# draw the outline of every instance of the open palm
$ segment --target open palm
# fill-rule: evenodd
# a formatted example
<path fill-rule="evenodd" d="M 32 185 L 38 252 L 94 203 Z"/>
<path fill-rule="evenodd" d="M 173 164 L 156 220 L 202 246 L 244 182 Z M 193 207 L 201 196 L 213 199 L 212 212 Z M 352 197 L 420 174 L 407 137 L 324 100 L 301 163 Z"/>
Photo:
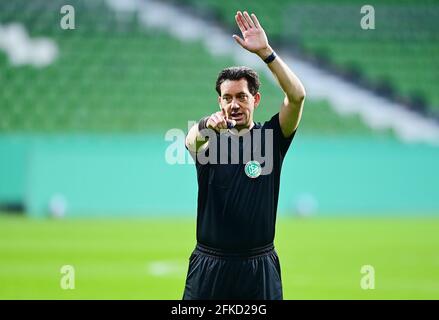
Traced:
<path fill-rule="evenodd" d="M 256 53 L 256 54 L 265 49 L 269 46 L 267 37 L 256 16 L 257 15 L 252 14 L 251 17 L 245 10 L 243 15 L 239 10 L 235 16 L 235 19 L 242 34 L 243 39 L 237 35 L 233 35 L 234 39 L 244 48 L 251 52 Z"/>

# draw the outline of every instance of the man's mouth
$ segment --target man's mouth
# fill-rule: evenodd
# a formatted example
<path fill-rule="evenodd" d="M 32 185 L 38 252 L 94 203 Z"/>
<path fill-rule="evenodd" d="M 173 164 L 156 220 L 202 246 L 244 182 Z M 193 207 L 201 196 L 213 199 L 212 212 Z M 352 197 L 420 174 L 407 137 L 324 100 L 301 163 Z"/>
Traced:
<path fill-rule="evenodd" d="M 233 120 L 237 120 L 241 118 L 243 114 L 242 113 L 238 113 L 238 112 L 236 113 L 231 113 L 231 117 Z"/>

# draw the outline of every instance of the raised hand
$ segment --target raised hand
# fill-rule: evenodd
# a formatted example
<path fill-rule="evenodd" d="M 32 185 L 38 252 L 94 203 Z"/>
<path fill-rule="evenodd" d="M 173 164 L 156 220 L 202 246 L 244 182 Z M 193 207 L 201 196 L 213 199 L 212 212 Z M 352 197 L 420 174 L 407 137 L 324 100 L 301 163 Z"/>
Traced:
<path fill-rule="evenodd" d="M 237 35 L 233 35 L 233 37 L 237 43 L 247 50 L 258 55 L 263 59 L 271 53 L 271 49 L 268 43 L 268 39 L 255 14 L 251 14 L 251 17 L 245 10 L 243 14 L 239 10 L 235 16 L 235 19 L 242 34 L 243 39 Z"/>

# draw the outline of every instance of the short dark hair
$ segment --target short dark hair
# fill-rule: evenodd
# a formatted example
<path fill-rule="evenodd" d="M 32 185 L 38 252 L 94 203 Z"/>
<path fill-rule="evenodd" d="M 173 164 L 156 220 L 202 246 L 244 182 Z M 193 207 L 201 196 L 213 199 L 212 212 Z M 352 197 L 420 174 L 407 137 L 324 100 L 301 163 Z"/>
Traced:
<path fill-rule="evenodd" d="M 250 68 L 243 66 L 235 67 L 229 67 L 222 70 L 219 74 L 216 83 L 216 90 L 219 96 L 221 95 L 220 87 L 223 82 L 227 80 L 235 80 L 246 79 L 249 91 L 253 96 L 257 93 L 259 89 L 260 83 L 258 74 Z"/>

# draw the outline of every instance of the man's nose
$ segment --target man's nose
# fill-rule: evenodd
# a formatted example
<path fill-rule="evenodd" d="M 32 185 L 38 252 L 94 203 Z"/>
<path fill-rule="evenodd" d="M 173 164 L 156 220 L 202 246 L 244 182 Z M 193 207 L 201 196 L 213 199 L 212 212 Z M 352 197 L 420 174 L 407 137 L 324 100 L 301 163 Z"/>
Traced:
<path fill-rule="evenodd" d="M 232 101 L 231 108 L 234 109 L 239 109 L 239 105 L 236 99 L 234 98 Z"/>

